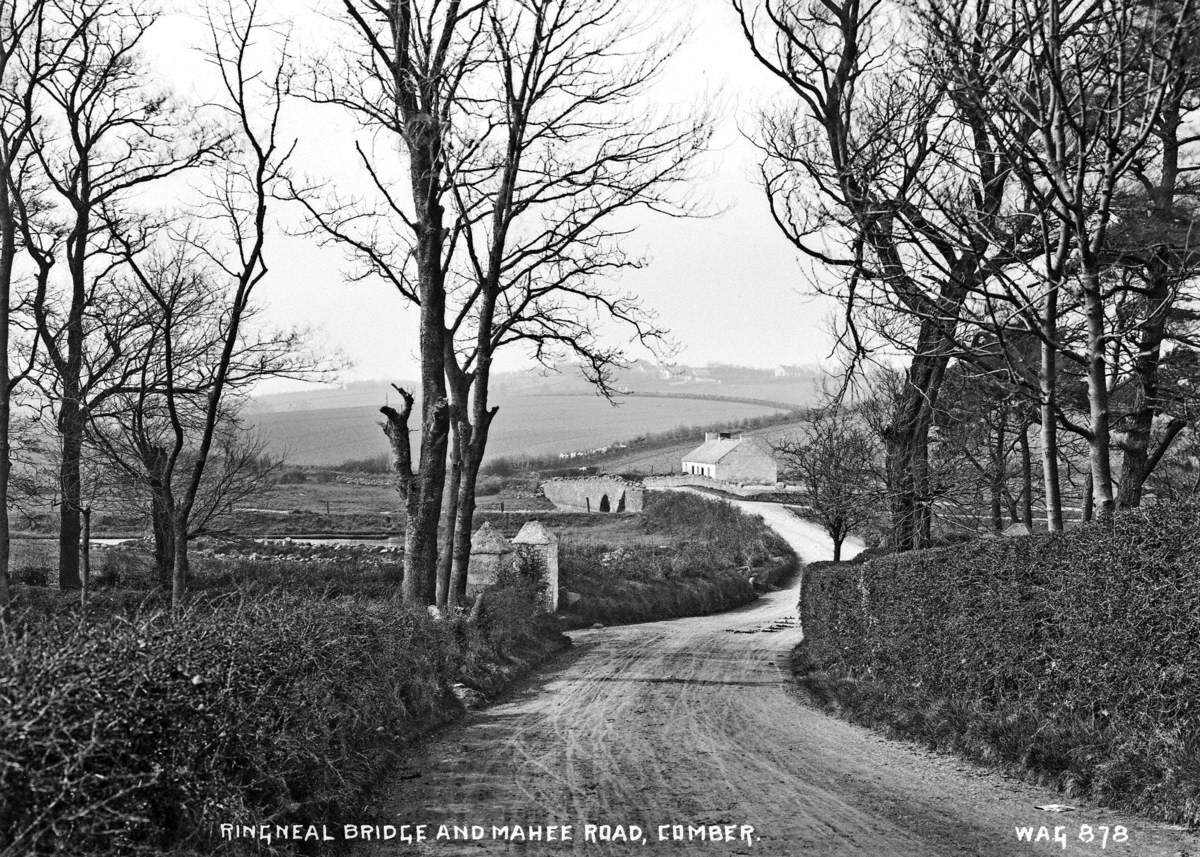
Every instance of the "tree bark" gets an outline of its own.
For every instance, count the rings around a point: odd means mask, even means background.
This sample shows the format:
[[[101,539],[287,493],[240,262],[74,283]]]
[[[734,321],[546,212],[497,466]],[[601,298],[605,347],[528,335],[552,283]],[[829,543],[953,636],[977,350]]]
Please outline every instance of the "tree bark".
[[[190,572],[188,546],[187,517],[176,512],[173,529],[173,537],[174,559],[171,579],[172,604],[176,609],[183,604],[186,598]]]
[[[165,591],[171,591],[175,557],[174,534],[174,512],[169,493],[161,488],[152,488],[151,505],[151,522],[154,541],[154,550],[156,574],[160,587]]]
[[[79,405],[79,393],[77,383],[67,386],[61,403],[58,424],[61,437],[62,451],[59,473],[60,503],[59,552],[59,587],[63,590],[75,590],[81,587],[79,560],[81,532],[81,459],[84,429],[84,422]]]
[[[1150,449],[1154,420],[1160,409],[1158,376],[1169,306],[1169,287],[1166,281],[1167,272],[1160,268],[1154,275],[1146,297],[1147,304],[1152,308],[1139,326],[1138,345],[1133,367],[1136,384],[1132,409],[1127,421],[1129,427],[1122,444],[1122,464],[1117,500],[1122,509],[1138,507],[1141,503],[1144,485],[1150,474]]]
[[[1105,353],[1106,335],[1099,270],[1089,253],[1084,252],[1083,295],[1088,338],[1088,367],[1087,380],[1091,438],[1089,456],[1093,484],[1092,491],[1096,506],[1096,513],[1101,521],[1111,521],[1115,508],[1110,450],[1109,398],[1107,364]]]
[[[996,428],[992,452],[990,488],[990,507],[993,531],[998,533],[1004,529],[1003,514],[1003,497],[1007,474],[1007,463],[1005,454],[1007,414],[1001,407]]]
[[[8,505],[11,464],[11,441],[10,437],[12,384],[9,364],[10,332],[11,286],[16,255],[16,221],[8,181],[0,176],[0,266],[0,607],[6,605],[11,598],[9,576],[11,545],[10,519]]]
[[[1032,460],[1029,436],[1030,422],[1024,422],[1019,437],[1021,461],[1021,508],[1022,522],[1031,532],[1033,528],[1033,507],[1032,503],[1033,487]]]
[[[80,547],[80,559],[81,575],[80,598],[81,605],[86,603],[92,579],[90,559],[91,523],[91,508],[81,510],[82,529]]]
[[[1042,310],[1042,336],[1039,371],[1040,413],[1041,428],[1040,432],[1047,529],[1051,532],[1061,532],[1063,528],[1057,425],[1057,346],[1058,290],[1057,283],[1052,283],[1043,301]]]
[[[438,559],[436,604],[439,610],[444,610],[452,601],[451,590],[453,558],[459,507],[461,502],[462,475],[462,420],[451,416],[450,463],[446,494],[443,511],[443,532],[444,538]]]
[[[932,502],[928,460],[928,437],[937,396],[949,357],[935,353],[933,347],[920,347],[907,372],[905,385],[897,402],[894,418],[884,431],[885,461],[891,516],[890,542],[894,550],[903,551],[925,547],[930,544],[932,531]],[[922,342],[928,342],[933,334],[927,330],[922,334]]]

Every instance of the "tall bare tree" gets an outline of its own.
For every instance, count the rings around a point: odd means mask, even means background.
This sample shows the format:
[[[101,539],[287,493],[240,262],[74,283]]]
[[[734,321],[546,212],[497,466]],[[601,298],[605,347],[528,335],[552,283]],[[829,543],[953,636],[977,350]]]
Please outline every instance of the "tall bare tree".
[[[403,153],[405,180],[394,179],[374,158],[368,146],[355,144],[363,166],[380,199],[382,230],[364,239],[333,224],[344,223],[336,214],[321,226],[336,240],[345,242],[364,258],[372,273],[386,277],[419,311],[418,346],[421,370],[419,450],[414,460],[408,425],[417,397],[402,390],[403,409],[382,408],[392,446],[398,488],[406,503],[403,597],[410,604],[432,604],[436,599],[438,525],[442,509],[450,429],[450,408],[445,380],[446,332],[446,277],[456,233],[446,214],[449,200],[446,178],[450,131],[462,109],[461,86],[478,60],[478,46],[484,31],[484,2],[408,0],[342,0],[342,22],[346,37],[336,56],[317,63],[309,96],[317,102],[342,106],[367,129],[380,135],[385,149],[393,155]],[[403,252],[412,264],[398,266],[388,262],[391,253]],[[336,212],[344,210],[342,203],[331,205]]]
[[[486,5],[392,4],[397,21],[423,21],[422,33],[440,33],[441,53],[418,41],[371,35],[373,73],[363,80],[359,60],[353,76],[318,78],[314,98],[348,106],[370,126],[385,129],[406,147],[410,177],[428,166],[440,171],[402,201],[389,182],[383,158],[359,145],[358,153],[381,203],[299,194],[317,231],[349,249],[364,276],[381,276],[421,308],[422,402],[421,463],[414,474],[408,424],[417,397],[401,389],[402,408],[384,408],[402,490],[409,502],[407,545],[431,550],[405,559],[406,599],[441,604],[460,601],[465,591],[476,483],[496,409],[489,400],[490,372],[497,350],[521,342],[546,363],[569,354],[602,392],[610,392],[613,369],[622,361],[622,348],[604,345],[600,327],[612,321],[646,343],[662,334],[635,299],[603,288],[599,278],[640,263],[621,251],[620,240],[629,228],[618,215],[635,207],[682,213],[673,191],[708,137],[705,121],[646,116],[637,106],[670,52],[670,45],[647,38],[623,3],[570,0],[508,0]],[[427,449],[434,467],[451,460],[444,546],[438,551],[436,520],[425,514]],[[407,116],[413,104],[436,105],[437,157],[416,152]],[[423,260],[433,254],[422,248],[432,208],[420,194],[436,194],[438,226],[445,233],[434,278]],[[396,99],[397,86],[383,75],[400,61],[397,45],[415,53],[404,74],[427,85],[416,94]],[[388,16],[348,2],[347,8],[360,33],[378,33]],[[436,339],[443,350],[436,361],[425,346]],[[443,475],[437,485],[439,503],[446,486]],[[380,115],[380,103],[399,113]],[[403,223],[408,235],[387,224]],[[436,365],[441,379],[427,377]]]
[[[132,364],[130,389],[109,399],[103,411],[90,414],[89,440],[132,489],[130,500],[136,502],[148,495],[151,527],[155,543],[155,560],[161,586],[171,589],[178,552],[178,501],[194,476],[199,446],[207,427],[212,387],[220,378],[231,313],[218,273],[200,259],[195,247],[202,239],[184,223],[182,232],[166,228],[134,240],[121,232],[129,273],[122,289],[127,314],[147,318],[144,334],[126,345],[124,360]],[[299,332],[254,330],[257,308],[249,303],[241,312],[241,329],[224,371],[225,393],[221,398],[212,447],[186,527],[187,539],[200,535],[235,504],[261,489],[280,463],[266,454],[264,443],[242,426],[236,408],[253,384],[268,378],[308,378],[310,365]]]
[[[612,394],[613,372],[625,360],[623,348],[606,344],[600,325],[614,322],[640,344],[655,348],[664,334],[634,297],[607,289],[602,280],[642,262],[622,251],[621,240],[630,230],[623,216],[633,208],[682,216],[693,209],[680,187],[709,138],[709,121],[703,113],[681,117],[647,112],[648,91],[677,44],[673,39],[648,39],[643,22],[620,0],[526,0],[489,6],[487,56],[469,83],[473,121],[460,130],[448,180],[462,233],[460,258],[455,263],[448,336],[447,369],[457,445],[459,487],[447,531],[451,536],[450,563],[443,562],[438,587],[453,604],[464,599],[475,503],[475,487],[496,409],[489,404],[489,381],[494,353],[509,344],[525,345],[537,361],[550,362],[565,354],[581,364],[585,376],[603,396]]]
[[[802,254],[816,261],[826,276],[814,280],[814,288],[836,295],[846,307],[843,339],[857,360],[877,349],[910,357],[903,389],[884,432],[891,513],[891,544],[900,551],[929,544],[933,513],[929,439],[941,385],[950,362],[962,352],[961,325],[964,303],[1018,249],[1013,232],[1005,226],[1005,204],[1014,173],[985,118],[949,84],[942,69],[919,50],[901,50],[894,36],[897,26],[917,35],[904,5],[854,0],[732,0],[754,56],[788,86],[796,104],[764,115],[758,139],[764,153],[763,182],[777,224]],[[986,52],[976,56],[979,66],[992,60]],[[979,68],[977,77],[984,83],[995,82]]]
[[[10,434],[12,396],[16,385],[26,374],[13,366],[24,362],[12,349],[13,301],[18,257],[22,242],[21,215],[33,192],[28,166],[30,137],[39,120],[34,106],[34,93],[53,63],[44,37],[45,3],[41,0],[0,0],[0,365],[0,538],[0,606],[9,600],[10,535],[8,490],[12,461]]]
[[[55,202],[49,217],[57,222],[64,240],[56,246],[37,241],[30,231],[30,250],[40,271],[47,271],[60,250],[67,275],[61,291],[45,277],[39,280],[32,307],[52,381],[47,386],[56,402],[56,425],[61,438],[59,563],[61,587],[79,587],[80,498],[80,457],[89,412],[125,386],[127,379],[114,376],[126,334],[103,324],[92,324],[88,318],[103,302],[117,263],[105,223],[124,217],[135,191],[206,162],[224,146],[224,136],[205,131],[155,84],[142,63],[139,49],[158,16],[139,0],[68,0],[53,4],[47,25],[55,45],[56,61],[52,72],[41,81],[37,97],[47,119],[31,136],[31,144]]]

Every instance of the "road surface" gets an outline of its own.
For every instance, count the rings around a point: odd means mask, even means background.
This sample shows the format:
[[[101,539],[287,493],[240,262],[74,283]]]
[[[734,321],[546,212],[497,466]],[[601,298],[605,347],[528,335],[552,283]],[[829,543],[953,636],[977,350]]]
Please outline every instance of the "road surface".
[[[360,849],[359,854],[483,855],[514,854],[831,855],[926,857],[982,855],[1066,854],[1200,857],[1200,839],[1179,829],[1088,806],[1058,814],[1035,809],[1035,805],[1070,803],[1061,795],[893,740],[818,712],[801,701],[784,671],[790,651],[799,641],[796,584],[736,611],[713,616],[578,632],[574,650],[505,702],[470,715],[427,743],[388,791],[380,819],[398,825],[427,825],[425,835],[435,838],[439,824],[469,837],[413,844],[393,840]],[[765,517],[808,562],[829,557],[831,546],[820,530],[775,505],[742,503]],[[609,835],[630,835],[629,825],[641,827],[647,843],[587,841],[587,824],[625,826]],[[572,825],[570,842],[496,841],[492,827],[562,838],[560,825]],[[688,840],[690,828],[715,826],[734,841]],[[1057,825],[1066,841],[1020,842],[1017,829],[1032,837],[1052,836]],[[1096,829],[1092,843],[1079,842],[1083,824]],[[1110,841],[1118,824],[1128,830],[1125,843]],[[1102,825],[1110,829],[1107,847],[1101,847]]]

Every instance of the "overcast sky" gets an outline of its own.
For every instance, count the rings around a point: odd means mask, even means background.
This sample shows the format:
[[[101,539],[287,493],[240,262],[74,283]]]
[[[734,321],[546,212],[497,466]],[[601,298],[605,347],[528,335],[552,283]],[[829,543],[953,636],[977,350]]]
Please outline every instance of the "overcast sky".
[[[664,27],[691,27],[691,37],[651,96],[664,105],[717,104],[718,125],[712,153],[700,170],[702,190],[721,213],[708,218],[679,220],[646,214],[626,246],[631,252],[649,257],[645,269],[623,273],[613,286],[639,294],[680,345],[679,363],[723,362],[762,366],[822,362],[831,347],[826,331],[830,304],[806,296],[806,266],[776,229],[756,180],[757,151],[742,133],[753,129],[756,109],[786,96],[776,80],[756,64],[746,47],[729,0],[673,0],[664,14]],[[352,364],[341,376],[343,380],[413,377],[416,373],[415,314],[383,283],[346,283],[344,259],[336,248],[318,248],[308,239],[282,236],[269,247],[270,277],[259,292],[273,323],[307,325],[317,330],[325,347],[340,349]],[[305,173],[337,184],[353,157],[354,126],[337,120],[336,108],[291,104],[289,127],[302,139],[296,165]],[[186,91],[206,71],[194,51],[180,51],[180,43],[198,40],[198,30],[176,15],[164,20],[150,50],[155,61]],[[332,0],[300,0],[308,9],[296,15],[296,36],[303,52],[318,49],[329,28],[314,11]],[[523,368],[525,357],[513,354],[500,363],[503,369]],[[273,6],[293,13],[300,4],[293,1]]]

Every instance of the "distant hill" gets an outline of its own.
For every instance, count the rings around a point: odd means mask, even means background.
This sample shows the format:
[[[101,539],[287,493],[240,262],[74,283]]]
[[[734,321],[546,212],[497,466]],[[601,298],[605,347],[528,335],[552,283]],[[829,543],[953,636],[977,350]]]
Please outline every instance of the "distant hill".
[[[686,426],[697,426],[799,408],[818,399],[822,375],[815,366],[776,370],[732,366],[662,367],[640,362],[621,374],[617,386],[634,394],[622,397],[617,407],[596,396],[590,385],[569,367],[555,374],[506,373],[495,376],[492,399],[501,409],[493,428],[489,451],[491,456],[542,455],[588,449],[641,435]],[[386,381],[368,381],[287,393],[271,394],[251,399],[244,413],[276,452],[284,453],[291,464],[328,466],[385,453],[388,447],[379,427],[379,406],[399,398]]]

